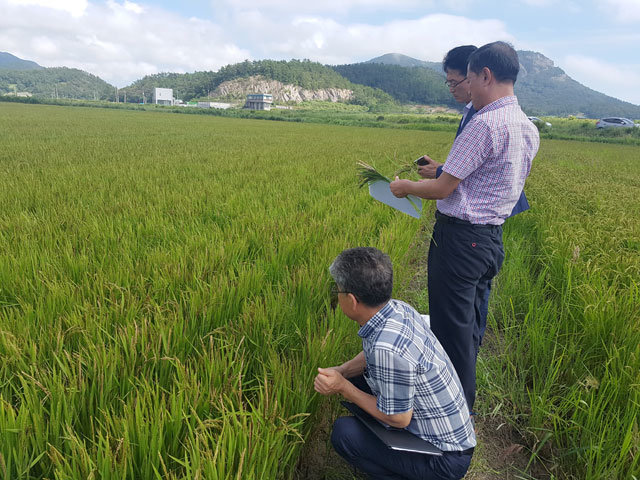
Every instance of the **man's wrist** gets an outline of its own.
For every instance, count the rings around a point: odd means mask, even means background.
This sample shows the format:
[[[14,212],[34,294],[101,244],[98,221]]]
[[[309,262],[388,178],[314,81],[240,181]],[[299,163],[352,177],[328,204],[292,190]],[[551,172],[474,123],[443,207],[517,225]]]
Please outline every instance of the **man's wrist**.
[[[342,396],[348,400],[352,401],[352,396],[349,394],[351,389],[358,389],[351,382],[344,377],[342,377],[342,381],[339,387],[339,392]]]

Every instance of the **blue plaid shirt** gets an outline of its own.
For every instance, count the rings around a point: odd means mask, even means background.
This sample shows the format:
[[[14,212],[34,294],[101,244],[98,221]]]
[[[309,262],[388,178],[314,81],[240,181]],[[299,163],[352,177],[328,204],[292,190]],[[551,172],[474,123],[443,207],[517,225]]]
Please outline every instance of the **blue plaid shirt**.
[[[403,413],[413,409],[412,419],[406,429],[445,451],[460,451],[476,446],[476,439],[459,379],[446,353],[419,313],[406,303],[392,299],[365,324],[359,329],[358,334],[362,339],[366,363],[364,377],[376,398],[378,410],[388,415]]]

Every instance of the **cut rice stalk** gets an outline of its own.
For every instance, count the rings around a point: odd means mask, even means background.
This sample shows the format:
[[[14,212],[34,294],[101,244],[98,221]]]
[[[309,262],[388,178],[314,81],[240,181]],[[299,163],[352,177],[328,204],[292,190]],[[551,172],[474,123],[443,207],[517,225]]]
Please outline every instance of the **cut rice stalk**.
[[[358,188],[362,188],[364,185],[371,184],[378,181],[385,181],[389,183],[391,182],[391,180],[376,170],[375,167],[369,165],[363,162],[358,162],[358,175],[360,176],[361,182]]]

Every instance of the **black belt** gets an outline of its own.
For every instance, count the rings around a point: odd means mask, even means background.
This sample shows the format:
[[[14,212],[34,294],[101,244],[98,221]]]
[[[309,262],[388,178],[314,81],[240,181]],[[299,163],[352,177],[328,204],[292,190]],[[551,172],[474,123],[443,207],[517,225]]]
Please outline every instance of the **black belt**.
[[[454,224],[467,225],[472,226],[478,228],[496,228],[501,227],[501,225],[483,224],[474,224],[466,220],[461,219],[454,217],[446,215],[437,210],[436,209],[435,216],[437,222],[443,223]]]
[[[442,452],[446,454],[461,456],[462,455],[472,455],[474,451],[474,447],[473,447],[463,451],[448,451]]]

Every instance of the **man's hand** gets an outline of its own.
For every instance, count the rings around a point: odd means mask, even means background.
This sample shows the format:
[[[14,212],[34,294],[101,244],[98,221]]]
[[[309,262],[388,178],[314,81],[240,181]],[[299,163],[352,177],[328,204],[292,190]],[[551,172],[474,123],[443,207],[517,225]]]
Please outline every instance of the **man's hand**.
[[[409,192],[408,192],[407,188],[410,183],[413,183],[409,180],[403,179],[401,180],[397,175],[394,182],[393,180],[390,184],[390,189],[394,196],[399,198],[403,198],[407,196]]]
[[[437,162],[426,155],[423,155],[419,160],[423,160],[428,163],[425,165],[418,165],[417,173],[423,178],[432,179],[436,178],[437,168],[444,164]]]
[[[318,374],[314,380],[314,390],[323,395],[330,395],[342,393],[345,382],[348,382],[336,368],[318,368]]]

